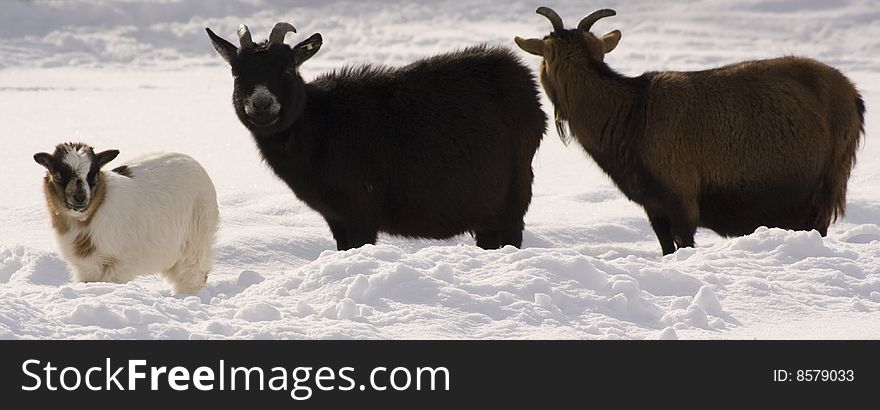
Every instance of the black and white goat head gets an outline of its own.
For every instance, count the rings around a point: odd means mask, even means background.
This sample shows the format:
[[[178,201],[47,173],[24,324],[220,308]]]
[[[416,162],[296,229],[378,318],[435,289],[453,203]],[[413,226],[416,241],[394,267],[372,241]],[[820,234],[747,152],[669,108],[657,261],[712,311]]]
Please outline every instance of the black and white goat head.
[[[53,154],[41,152],[34,155],[34,160],[47,169],[47,173],[44,179],[44,191],[54,206],[54,212],[58,213],[63,211],[70,216],[80,216],[88,213],[93,204],[99,204],[101,188],[100,173],[101,168],[119,155],[119,150],[106,150],[96,154],[91,146],[80,143],[64,143],[56,146]]]

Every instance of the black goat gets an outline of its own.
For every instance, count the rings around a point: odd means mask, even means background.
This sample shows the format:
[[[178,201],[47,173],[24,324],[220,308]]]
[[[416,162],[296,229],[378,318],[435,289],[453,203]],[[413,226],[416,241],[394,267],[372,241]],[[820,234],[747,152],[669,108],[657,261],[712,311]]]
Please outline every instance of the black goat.
[[[231,65],[234,81],[233,104],[240,121],[250,130],[265,161],[302,201],[325,217],[340,251],[375,242],[379,231],[400,236],[443,239],[468,231],[475,235],[477,245],[488,250],[506,245],[521,246],[524,216],[531,200],[533,176],[531,162],[546,129],[547,119],[540,106],[536,81],[530,70],[509,49],[481,46],[423,59],[399,68],[366,66],[348,67],[321,76],[306,84],[297,69],[320,49],[323,40],[318,33],[291,48],[283,43],[284,35],[295,30],[289,23],[277,23],[266,42],[255,44],[246,25],[239,28],[240,49],[206,29],[215,49]]]

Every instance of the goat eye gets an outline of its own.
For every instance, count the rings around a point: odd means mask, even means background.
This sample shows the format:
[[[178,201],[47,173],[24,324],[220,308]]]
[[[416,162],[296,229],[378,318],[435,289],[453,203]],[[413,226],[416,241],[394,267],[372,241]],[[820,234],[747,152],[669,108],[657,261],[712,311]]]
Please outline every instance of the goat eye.
[[[53,181],[55,182],[59,182],[61,181],[61,177],[60,173],[56,172],[54,172],[50,174]]]

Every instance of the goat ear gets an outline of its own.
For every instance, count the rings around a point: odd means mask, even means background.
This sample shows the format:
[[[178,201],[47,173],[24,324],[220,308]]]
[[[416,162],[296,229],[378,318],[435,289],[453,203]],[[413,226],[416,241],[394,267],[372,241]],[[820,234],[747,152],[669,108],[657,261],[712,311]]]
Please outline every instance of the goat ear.
[[[539,56],[543,56],[544,41],[540,39],[524,39],[517,36],[514,40],[519,47],[523,50],[531,54]]]
[[[323,43],[322,37],[320,33],[315,33],[307,39],[299,43],[291,48],[293,55],[295,67],[301,65],[319,51]]]
[[[105,165],[115,159],[119,153],[119,151],[114,149],[115,150],[108,150],[98,153],[95,155],[99,168],[103,167]]]
[[[610,52],[615,49],[619,42],[621,38],[622,34],[619,30],[615,30],[608,33],[601,37],[603,43],[604,51],[606,54]]]
[[[54,164],[54,158],[51,154],[43,152],[35,153],[33,157],[36,162],[44,167],[51,172],[54,167],[53,162]]]
[[[232,60],[236,54],[238,49],[233,44],[218,36],[209,28],[206,27],[206,31],[211,41],[214,48],[227,63],[231,64]]]

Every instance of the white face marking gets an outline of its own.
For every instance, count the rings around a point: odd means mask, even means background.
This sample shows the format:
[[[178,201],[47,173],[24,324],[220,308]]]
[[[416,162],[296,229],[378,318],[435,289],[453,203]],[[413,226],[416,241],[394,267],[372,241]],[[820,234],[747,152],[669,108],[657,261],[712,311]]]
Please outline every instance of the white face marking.
[[[75,151],[71,148],[68,148],[64,155],[62,161],[70,167],[80,178],[85,179],[91,167],[91,160],[88,154],[87,148],[83,147]]]
[[[78,150],[68,147],[61,160],[76,174],[76,178],[71,178],[64,190],[67,196],[72,196],[77,190],[77,183],[81,184],[81,188],[85,195],[85,204],[88,204],[90,200],[91,190],[86,179],[91,168],[92,162],[88,152],[88,148],[83,147]]]
[[[246,99],[245,110],[248,115],[253,115],[256,113],[266,113],[273,115],[277,115],[281,108],[277,98],[274,94],[271,93],[265,85],[260,85],[255,87],[253,93]],[[255,100],[257,102],[262,102],[264,106],[266,101],[270,102],[267,110],[263,105],[258,108],[254,105]]]

